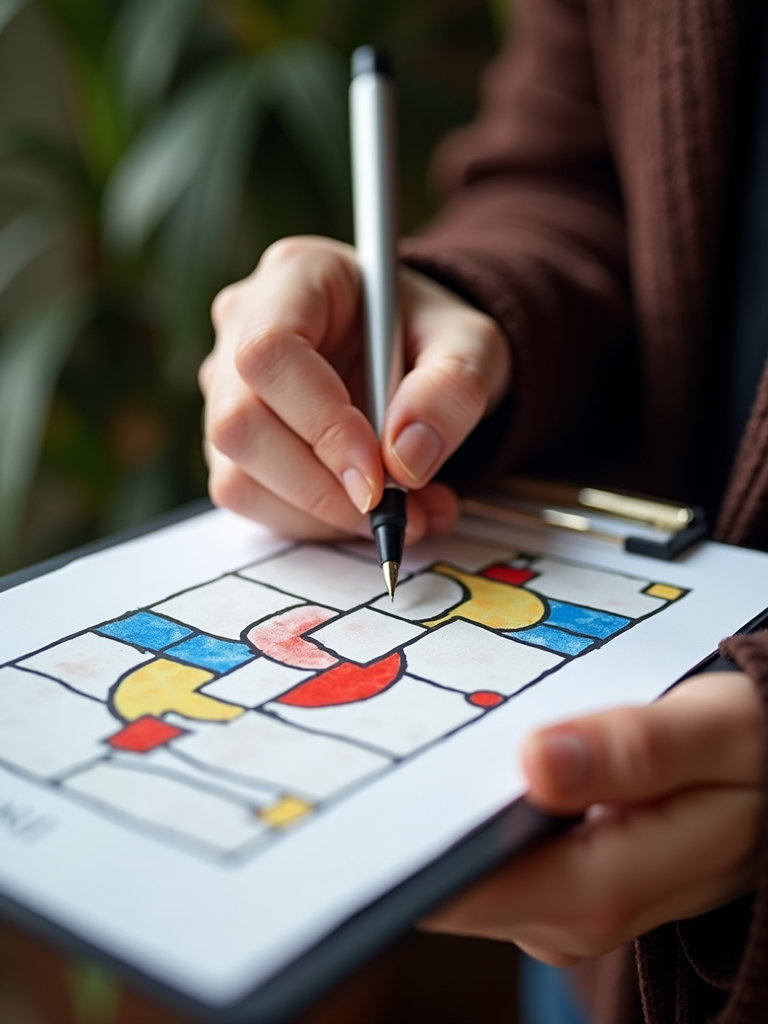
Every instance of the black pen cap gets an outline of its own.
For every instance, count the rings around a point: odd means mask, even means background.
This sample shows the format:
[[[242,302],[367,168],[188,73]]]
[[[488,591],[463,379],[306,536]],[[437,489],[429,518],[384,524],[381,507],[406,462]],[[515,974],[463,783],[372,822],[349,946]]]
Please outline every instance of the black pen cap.
[[[376,73],[393,77],[393,72],[391,59],[385,51],[369,45],[363,45],[353,51],[351,59],[351,74],[353,78],[363,73]]]

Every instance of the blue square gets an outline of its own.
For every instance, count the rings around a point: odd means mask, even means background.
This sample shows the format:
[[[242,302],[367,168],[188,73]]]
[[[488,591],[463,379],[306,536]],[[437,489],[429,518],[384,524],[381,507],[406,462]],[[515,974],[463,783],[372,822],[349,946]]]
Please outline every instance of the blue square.
[[[606,612],[554,600],[549,600],[550,614],[546,621],[547,625],[562,628],[598,639],[606,639],[626,627],[632,620]]]
[[[575,635],[564,630],[549,627],[545,625],[539,625],[529,629],[511,632],[508,635],[526,643],[547,649],[561,654],[575,656],[591,646],[594,641],[587,637]]]
[[[167,653],[178,660],[219,673],[224,673],[254,658],[255,654],[246,644],[219,639],[202,633],[171,648]]]
[[[109,622],[97,628],[97,632],[147,650],[158,651],[171,644],[177,643],[192,634],[192,630],[176,622],[150,612],[141,611],[127,617]]]

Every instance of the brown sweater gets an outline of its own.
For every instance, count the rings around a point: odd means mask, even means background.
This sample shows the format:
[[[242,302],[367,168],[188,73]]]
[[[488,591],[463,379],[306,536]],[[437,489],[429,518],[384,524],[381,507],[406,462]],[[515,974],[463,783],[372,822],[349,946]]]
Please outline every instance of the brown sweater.
[[[421,237],[403,243],[404,259],[446,283],[495,317],[509,338],[514,358],[514,392],[473,443],[486,450],[489,471],[532,463],[592,474],[669,494],[681,491],[709,366],[716,355],[707,327],[721,234],[738,56],[739,0],[517,0],[515,39],[487,73],[480,119],[449,138],[437,155],[436,176],[449,197],[439,218]],[[635,941],[635,959],[614,957],[596,1002],[595,1020],[617,1024],[716,1021],[720,1024],[768,1022],[768,819],[765,826],[759,887],[755,895],[695,920],[667,925]],[[768,375],[764,375],[719,517],[717,536],[726,542],[768,547]],[[726,641],[727,652],[759,685],[768,717],[768,635]],[[607,437],[619,438],[612,451]]]

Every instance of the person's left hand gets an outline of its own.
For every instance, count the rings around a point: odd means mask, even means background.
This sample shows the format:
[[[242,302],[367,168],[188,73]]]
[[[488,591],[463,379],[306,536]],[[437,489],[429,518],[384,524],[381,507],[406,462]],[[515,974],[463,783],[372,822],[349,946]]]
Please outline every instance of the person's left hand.
[[[763,793],[764,765],[762,716],[758,694],[747,676],[740,673],[715,673],[693,677],[650,706],[608,711],[550,727],[527,738],[522,760],[529,783],[528,799],[537,807],[559,815],[588,811],[585,824],[508,862],[420,923],[426,929],[512,941],[531,955],[557,967],[606,952],[666,922],[697,916],[750,891],[756,883],[756,857]]]

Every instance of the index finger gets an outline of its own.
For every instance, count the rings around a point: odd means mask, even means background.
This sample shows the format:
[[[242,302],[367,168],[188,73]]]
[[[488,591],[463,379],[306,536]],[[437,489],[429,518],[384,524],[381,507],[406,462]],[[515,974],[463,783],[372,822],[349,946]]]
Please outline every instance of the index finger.
[[[706,783],[759,785],[763,768],[762,714],[757,690],[745,674],[730,672],[694,677],[648,707],[624,708],[603,712],[541,730],[529,738],[523,751],[523,763],[530,783],[529,798],[540,807],[564,813],[579,811],[595,803],[625,804],[652,799],[684,787]]]
[[[380,496],[383,485],[383,469],[378,439],[363,412],[354,405],[348,389],[331,360],[348,361],[359,342],[359,277],[352,249],[339,243],[302,239],[285,241],[271,248],[262,260],[253,281],[254,293],[247,318],[226,342],[234,347],[234,363],[240,376],[281,421],[312,448],[317,458],[343,483],[360,510],[365,512]]]

